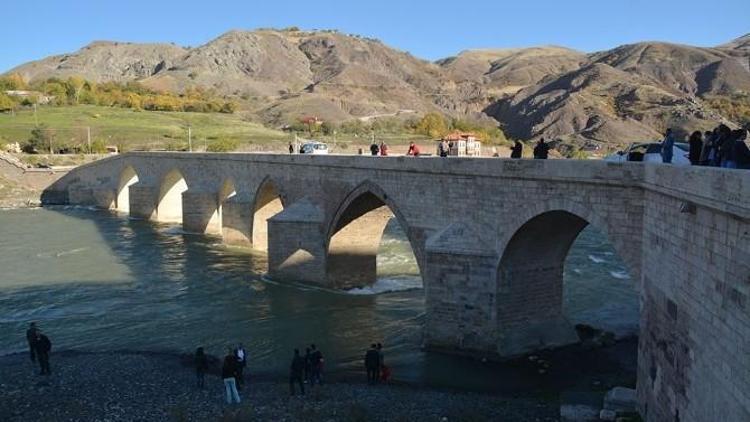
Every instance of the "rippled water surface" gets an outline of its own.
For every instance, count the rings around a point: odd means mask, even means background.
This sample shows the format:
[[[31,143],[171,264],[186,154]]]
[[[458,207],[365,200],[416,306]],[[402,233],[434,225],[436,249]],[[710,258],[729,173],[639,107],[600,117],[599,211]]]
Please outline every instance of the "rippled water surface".
[[[224,247],[216,237],[184,234],[176,227],[129,219],[108,212],[70,209],[0,210],[0,354],[25,350],[24,332],[29,321],[37,321],[53,340],[55,349],[189,351],[202,344],[211,353],[221,355],[227,345],[242,340],[251,356],[251,368],[263,372],[285,372],[290,349],[315,342],[323,351],[329,365],[345,370],[359,370],[362,353],[368,344],[376,340],[386,344],[386,358],[397,379],[432,384],[473,387],[494,382],[485,369],[470,360],[425,353],[420,350],[424,307],[423,291],[411,250],[396,223],[388,225],[378,258],[379,280],[374,286],[347,292],[333,292],[302,285],[277,283],[264,279],[266,256],[245,250]],[[573,322],[584,322],[614,331],[621,335],[637,332],[638,302],[633,280],[604,238],[588,228],[578,238],[566,262],[565,311]]]

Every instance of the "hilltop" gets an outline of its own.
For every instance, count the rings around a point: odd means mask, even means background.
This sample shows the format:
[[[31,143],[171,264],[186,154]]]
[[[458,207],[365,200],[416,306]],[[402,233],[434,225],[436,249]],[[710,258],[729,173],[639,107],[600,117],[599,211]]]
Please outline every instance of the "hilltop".
[[[230,31],[199,47],[185,48],[169,44],[136,44],[104,41],[94,42],[73,53],[54,56],[18,66],[7,73],[18,73],[29,81],[77,75],[96,82],[137,81],[151,89],[180,93],[197,86],[240,101],[245,112],[267,125],[281,126],[308,114],[334,123],[383,115],[422,114],[435,111],[450,117],[482,119],[494,118],[510,137],[525,139],[548,136],[579,143],[594,141],[617,143],[657,137],[667,126],[685,130],[709,128],[718,121],[740,124],[750,120],[744,111],[750,89],[750,34],[711,49],[658,42],[637,43],[590,54],[556,46],[509,49],[467,50],[453,57],[430,63],[388,46],[378,40],[331,31],[264,30]]]

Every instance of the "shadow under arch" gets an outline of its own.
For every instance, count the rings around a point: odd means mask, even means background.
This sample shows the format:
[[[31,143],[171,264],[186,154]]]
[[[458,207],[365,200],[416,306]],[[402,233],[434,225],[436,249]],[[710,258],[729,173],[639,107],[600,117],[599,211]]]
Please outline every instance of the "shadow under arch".
[[[188,190],[188,185],[181,171],[175,168],[166,173],[162,178],[159,187],[159,196],[157,201],[156,220],[160,222],[183,222],[182,193]]]
[[[129,190],[130,186],[138,182],[139,178],[137,173],[133,166],[127,165],[120,173],[117,190],[115,193],[115,200],[113,207],[117,212],[130,213],[130,199]]]
[[[268,249],[268,219],[284,210],[285,204],[285,200],[279,188],[279,184],[267,175],[258,186],[253,201],[253,207],[251,221],[251,234],[250,238],[253,249],[266,252]]]
[[[398,207],[381,187],[368,180],[358,185],[344,198],[327,226],[325,248],[327,252],[326,267],[326,277],[330,286],[340,288],[360,287],[374,283],[377,277],[377,256],[384,230],[391,219],[395,218],[408,239],[415,256],[420,275],[423,274],[422,247],[415,242],[409,225]]]
[[[520,215],[500,242],[502,252],[497,265],[496,287],[497,307],[497,320],[499,331],[498,352],[504,356],[517,355],[547,347],[556,347],[577,342],[578,338],[571,324],[563,314],[564,265],[572,246],[583,230],[590,225],[602,233],[624,261],[628,257],[622,249],[624,240],[611,238],[608,225],[592,211],[578,204],[567,202],[552,204],[538,204]],[[631,263],[626,261],[629,270],[635,273],[637,269],[633,269]]]

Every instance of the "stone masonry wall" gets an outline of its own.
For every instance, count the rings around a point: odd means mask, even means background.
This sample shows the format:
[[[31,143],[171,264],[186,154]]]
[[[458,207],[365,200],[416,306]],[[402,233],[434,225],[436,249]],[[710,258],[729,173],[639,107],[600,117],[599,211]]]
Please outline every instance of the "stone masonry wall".
[[[117,192],[121,171],[131,164],[140,180],[130,188],[131,215],[152,218],[155,198],[170,170],[179,169],[190,191],[219,193],[226,180],[233,180],[239,198],[255,198],[261,184],[272,179],[284,202],[286,210],[269,220],[269,259],[271,275],[302,276],[309,282],[325,283],[327,246],[336,215],[346,214],[347,199],[360,192],[371,192],[387,204],[406,232],[420,264],[427,297],[425,336],[426,345],[453,351],[501,352],[513,335],[497,316],[503,313],[501,260],[512,239],[534,218],[552,212],[566,212],[592,225],[607,237],[627,265],[641,297],[641,331],[639,349],[638,395],[641,414],[649,421],[750,421],[750,302],[750,177],[747,172],[707,168],[681,168],[656,164],[563,160],[529,160],[234,154],[129,153],[78,168],[52,185],[46,196],[77,204],[102,205],[97,192]],[[535,288],[543,293],[546,283],[553,298],[563,282],[554,265]],[[527,328],[540,321],[529,313],[513,323]],[[536,306],[534,295],[519,295],[527,309]],[[244,209],[234,209],[228,221],[248,215]],[[521,253],[506,265],[523,269]],[[536,245],[542,253],[557,255],[542,242]],[[231,230],[245,230],[246,225],[237,223]],[[314,210],[307,218],[299,209]],[[544,230],[565,230],[553,224]],[[186,200],[184,214],[192,213]],[[234,233],[249,239],[252,233]],[[236,206],[250,206],[250,199]]]

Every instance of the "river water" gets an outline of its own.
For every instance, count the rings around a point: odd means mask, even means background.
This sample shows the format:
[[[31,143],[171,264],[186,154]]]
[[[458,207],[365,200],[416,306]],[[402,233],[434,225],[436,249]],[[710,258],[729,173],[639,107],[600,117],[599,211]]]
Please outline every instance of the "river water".
[[[316,343],[326,356],[328,370],[359,371],[364,351],[371,342],[384,342],[387,360],[397,380],[433,385],[480,389],[497,382],[484,366],[472,360],[424,352],[420,349],[425,297],[409,245],[395,222],[387,227],[378,258],[379,281],[371,287],[345,292],[328,291],[299,284],[281,284],[263,278],[267,263],[265,255],[223,246],[217,237],[185,234],[177,226],[161,225],[107,212],[75,208],[0,210],[0,355],[25,350],[25,330],[30,321],[36,321],[52,340],[55,348],[106,351],[123,350],[189,352],[202,345],[211,354],[222,355],[227,347],[241,340],[249,351],[251,372],[285,373],[292,348]],[[588,228],[578,237],[565,264],[565,314],[575,323],[586,323],[624,335],[637,333],[638,300],[633,279],[604,237]]]

